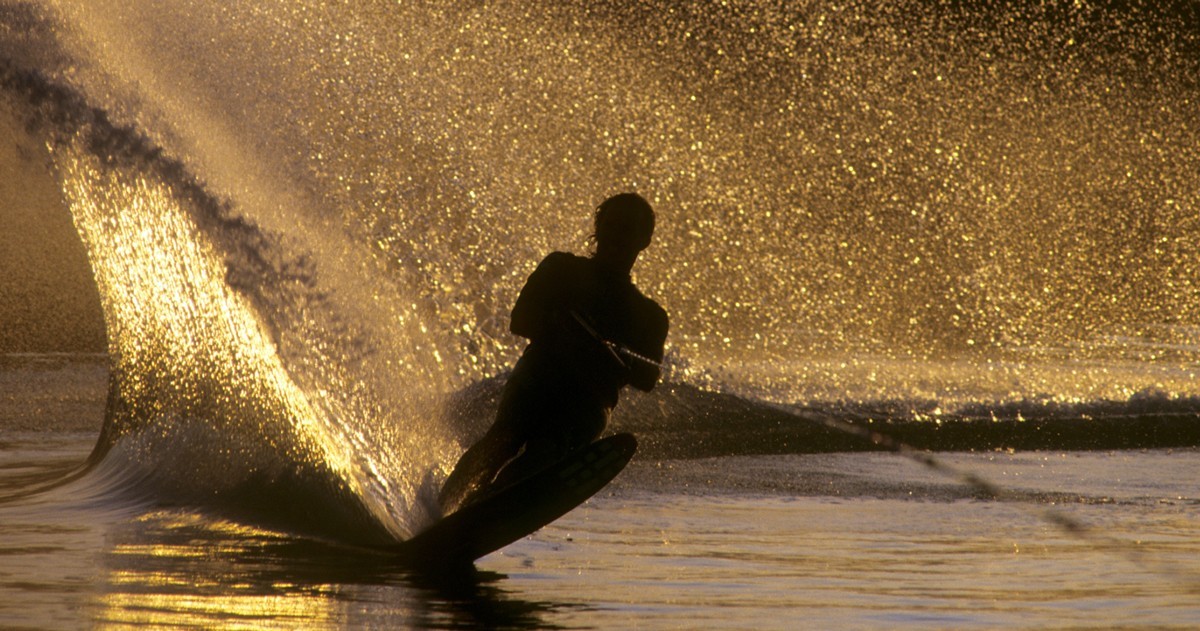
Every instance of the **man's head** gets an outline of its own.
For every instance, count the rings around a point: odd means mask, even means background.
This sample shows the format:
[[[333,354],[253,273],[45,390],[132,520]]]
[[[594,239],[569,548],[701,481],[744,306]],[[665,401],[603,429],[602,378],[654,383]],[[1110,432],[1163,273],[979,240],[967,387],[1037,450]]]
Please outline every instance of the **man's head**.
[[[612,249],[636,253],[644,249],[650,244],[655,226],[655,217],[653,209],[645,199],[636,193],[623,193],[611,197],[602,202],[597,209],[594,222],[594,236],[598,250]]]

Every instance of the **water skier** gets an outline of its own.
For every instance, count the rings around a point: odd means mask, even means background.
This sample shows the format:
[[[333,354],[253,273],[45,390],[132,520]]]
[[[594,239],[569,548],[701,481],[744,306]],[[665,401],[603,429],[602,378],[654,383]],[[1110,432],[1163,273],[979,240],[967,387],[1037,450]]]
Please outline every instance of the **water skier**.
[[[668,327],[667,313],[632,284],[630,273],[639,253],[650,245],[656,220],[649,202],[635,193],[623,193],[605,200],[597,209],[594,221],[595,252],[588,258],[560,252],[551,253],[537,267],[521,291],[512,312],[510,331],[531,340],[506,382],[496,419],[486,435],[463,454],[438,496],[445,513],[450,514],[483,488],[510,484],[562,458],[599,437],[624,385],[650,392],[658,382]]]

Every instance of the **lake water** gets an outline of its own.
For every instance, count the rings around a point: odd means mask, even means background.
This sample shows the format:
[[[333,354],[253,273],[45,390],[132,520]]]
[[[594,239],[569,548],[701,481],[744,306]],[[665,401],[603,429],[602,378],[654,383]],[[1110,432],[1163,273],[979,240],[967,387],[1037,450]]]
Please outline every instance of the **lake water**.
[[[26,419],[38,418],[32,408],[59,402],[43,419],[46,430],[0,428],[0,512],[0,620],[5,628],[151,627],[294,628],[716,628],[909,629],[1082,628],[1188,629],[1200,624],[1200,449],[938,453],[941,465],[988,480],[1021,498],[1006,501],[980,498],[977,490],[905,456],[892,453],[848,453],[672,459],[638,458],[608,489],[552,525],[477,562],[474,571],[450,579],[416,576],[382,556],[334,542],[245,524],[112,488],[95,472],[48,490],[36,490],[80,466],[93,448],[105,374],[92,360],[53,369],[6,370],[40,386],[21,389]],[[15,417],[11,396],[5,417]]]
[[[1198,477],[1200,470],[1200,118],[1200,18],[1191,2],[950,3],[939,0],[684,1],[658,0],[545,3],[138,0],[0,0],[0,628],[154,627],[977,628],[1195,628],[1200,625]],[[486,558],[456,580],[430,580],[364,549],[407,539],[433,522],[428,500],[461,452],[493,419],[499,386],[526,342],[508,332],[511,304],[536,263],[553,250],[587,253],[595,204],[628,189],[643,193],[659,213],[653,244],[640,255],[632,277],[672,318],[661,386],[623,396],[610,428],[639,436],[638,457],[608,490],[545,529]]]

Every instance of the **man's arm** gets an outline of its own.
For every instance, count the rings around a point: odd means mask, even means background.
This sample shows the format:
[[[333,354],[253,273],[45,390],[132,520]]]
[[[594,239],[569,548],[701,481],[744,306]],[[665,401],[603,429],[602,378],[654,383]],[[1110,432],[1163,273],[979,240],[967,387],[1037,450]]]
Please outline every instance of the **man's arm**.
[[[644,331],[645,348],[633,350],[638,354],[627,353],[626,363],[629,367],[629,381],[632,386],[643,391],[651,391],[656,385],[661,375],[661,364],[664,354],[664,348],[669,326],[668,315],[657,304],[651,303],[654,307],[652,313],[642,325],[646,327]]]
[[[556,285],[561,284],[559,271],[563,263],[560,259],[566,255],[559,253],[552,253],[543,260],[527,280],[519,295],[511,313],[510,332],[531,340],[544,338],[554,323],[553,297]]]

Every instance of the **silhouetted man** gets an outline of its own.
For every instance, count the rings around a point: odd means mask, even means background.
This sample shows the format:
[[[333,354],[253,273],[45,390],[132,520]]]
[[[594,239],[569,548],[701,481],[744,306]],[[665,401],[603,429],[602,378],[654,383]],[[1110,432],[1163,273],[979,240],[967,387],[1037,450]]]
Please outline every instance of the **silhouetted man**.
[[[631,282],[630,273],[639,253],[650,244],[656,218],[647,200],[632,192],[607,198],[596,210],[594,239],[597,247],[590,259],[556,251],[546,257],[528,279],[512,311],[510,331],[531,340],[509,377],[502,395],[496,420],[485,436],[463,454],[438,496],[446,514],[469,502],[472,494],[491,485],[504,486],[555,462],[598,438],[625,384],[648,392],[657,384],[668,326],[667,313],[656,303],[643,295]]]

